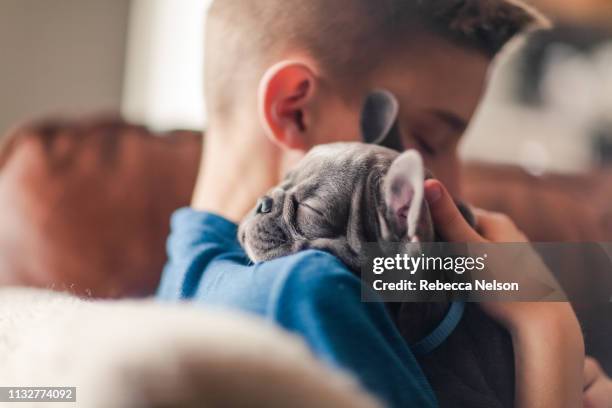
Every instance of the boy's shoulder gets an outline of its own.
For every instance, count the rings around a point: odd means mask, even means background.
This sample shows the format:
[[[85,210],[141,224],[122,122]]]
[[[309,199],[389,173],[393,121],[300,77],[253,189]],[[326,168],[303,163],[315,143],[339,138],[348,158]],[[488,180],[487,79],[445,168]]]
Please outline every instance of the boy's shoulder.
[[[296,293],[304,296],[311,300],[316,300],[331,293],[338,295],[341,292],[352,289],[361,289],[361,280],[356,276],[336,257],[330,253],[318,250],[306,250],[291,255],[254,265],[255,273],[258,277],[269,278],[273,284],[271,296],[279,301],[286,296],[295,297]]]
[[[295,279],[304,283],[310,283],[322,279],[327,279],[331,277],[354,277],[357,279],[342,262],[341,260],[330,253],[321,250],[309,249],[272,260],[254,264],[255,268],[271,272],[281,266],[285,271],[283,279]]]
[[[168,242],[169,261],[165,268],[158,293],[159,297],[166,300],[192,300],[203,303],[242,308],[262,314],[280,297],[291,297],[290,302],[321,292],[328,293],[336,286],[350,286],[359,288],[360,280],[337,258],[329,253],[318,250],[305,250],[286,256],[263,262],[252,264],[237,239],[238,228],[236,224],[214,214],[187,209],[182,209],[175,213],[172,220],[172,232]]]
[[[252,272],[247,274],[248,279],[267,300],[267,315],[274,314],[281,310],[285,310],[291,305],[304,306],[308,304],[320,306],[347,296],[359,297],[361,292],[361,281],[338,258],[331,254],[320,250],[307,250],[276,259],[255,264],[251,266]]]
[[[288,312],[303,310],[307,307],[311,312],[328,309],[338,302],[357,304],[361,296],[361,281],[337,258],[329,253],[318,250],[305,250],[294,254],[254,264],[237,264],[231,256],[219,258],[209,264],[204,272],[193,299],[199,303],[230,307],[252,312],[277,321]]]

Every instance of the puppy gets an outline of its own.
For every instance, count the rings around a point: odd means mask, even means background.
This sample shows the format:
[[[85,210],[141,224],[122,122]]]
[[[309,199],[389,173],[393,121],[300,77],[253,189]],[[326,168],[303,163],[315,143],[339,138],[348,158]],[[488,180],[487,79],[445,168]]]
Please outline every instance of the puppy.
[[[359,143],[340,143],[315,147],[294,171],[288,174],[283,183],[260,200],[256,209],[241,225],[239,230],[241,242],[251,259],[258,261],[268,260],[306,249],[319,249],[333,253],[354,271],[358,271],[362,263],[363,245],[369,242],[399,242],[432,241],[434,237],[433,227],[427,206],[423,204],[423,187],[424,179],[421,159],[417,151],[408,151],[402,154],[384,147]]]

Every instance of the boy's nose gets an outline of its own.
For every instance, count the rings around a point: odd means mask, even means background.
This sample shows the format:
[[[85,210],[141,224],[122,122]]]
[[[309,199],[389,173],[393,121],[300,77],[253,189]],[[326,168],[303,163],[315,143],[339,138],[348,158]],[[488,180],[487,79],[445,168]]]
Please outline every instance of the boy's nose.
[[[265,197],[260,198],[258,202],[256,212],[259,214],[263,214],[270,213],[272,210],[273,204],[273,200],[272,198],[268,196],[263,196]]]

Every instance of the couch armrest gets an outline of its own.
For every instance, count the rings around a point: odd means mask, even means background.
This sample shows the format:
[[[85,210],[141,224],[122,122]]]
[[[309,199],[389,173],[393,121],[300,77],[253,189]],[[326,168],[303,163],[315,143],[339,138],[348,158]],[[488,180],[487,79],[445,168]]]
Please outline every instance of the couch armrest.
[[[202,137],[197,132],[181,131],[158,135],[143,127],[131,125],[115,117],[100,117],[87,120],[42,120],[21,126],[6,135],[0,151],[0,226],[0,285],[21,285],[56,288],[99,297],[137,296],[153,293],[165,260],[165,241],[169,231],[169,216],[176,208],[188,205],[197,174],[201,149]]]

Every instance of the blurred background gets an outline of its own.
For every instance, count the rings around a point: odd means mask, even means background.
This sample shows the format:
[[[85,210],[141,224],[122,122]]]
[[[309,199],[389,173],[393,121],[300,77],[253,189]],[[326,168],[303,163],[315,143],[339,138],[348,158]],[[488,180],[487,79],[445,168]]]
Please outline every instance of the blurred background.
[[[516,164],[535,176],[549,172],[581,172],[596,166],[609,164],[611,160],[612,128],[612,0],[532,0],[534,4],[555,22],[555,28],[550,31],[537,33],[502,56],[506,63],[495,74],[486,100],[463,145],[464,158]]]
[[[0,0],[0,49],[3,55],[0,70],[0,131],[22,120],[41,114],[87,114],[93,112],[122,110],[128,118],[161,128],[180,127],[199,128],[203,123],[203,105],[201,92],[203,24],[206,0]]]

